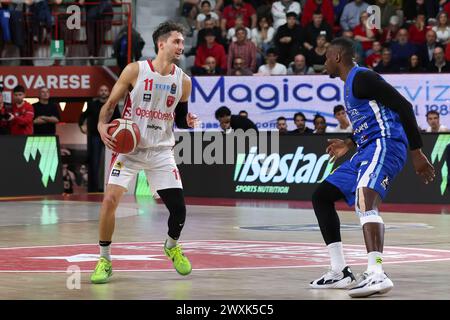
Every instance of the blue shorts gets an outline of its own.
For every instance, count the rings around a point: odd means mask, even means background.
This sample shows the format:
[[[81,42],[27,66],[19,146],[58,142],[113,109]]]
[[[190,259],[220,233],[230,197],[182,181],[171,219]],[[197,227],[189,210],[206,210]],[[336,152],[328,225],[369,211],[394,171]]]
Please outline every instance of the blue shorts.
[[[407,157],[407,147],[404,143],[389,139],[384,138],[375,140],[356,152],[351,159],[346,161],[329,175],[325,181],[335,185],[344,194],[346,202],[350,206],[355,205],[355,193],[358,188],[366,187],[375,190],[384,199],[392,181],[405,165]]]

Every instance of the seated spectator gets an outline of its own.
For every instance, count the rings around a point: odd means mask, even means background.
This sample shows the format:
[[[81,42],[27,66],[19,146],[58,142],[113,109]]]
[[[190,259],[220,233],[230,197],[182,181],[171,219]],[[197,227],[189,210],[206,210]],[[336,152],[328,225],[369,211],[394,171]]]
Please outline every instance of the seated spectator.
[[[116,58],[117,64],[122,71],[128,63],[128,26],[124,26],[117,35],[113,45],[114,53],[114,57]],[[131,61],[139,61],[142,56],[142,50],[145,46],[145,42],[139,33],[136,29],[132,28],[132,37],[131,41],[132,45],[131,52]]]
[[[195,68],[195,74],[193,69],[192,71],[193,75],[202,76],[217,76],[225,74],[225,70],[224,70],[218,66],[217,65],[216,59],[212,56],[208,56],[205,61],[205,63],[203,66]]]
[[[269,76],[270,75],[286,75],[287,71],[286,66],[277,62],[278,55],[277,54],[275,49],[272,48],[267,51],[266,58],[266,64],[259,67],[258,72],[259,75]]]
[[[433,55],[434,49],[438,46],[436,33],[432,30],[428,30],[426,33],[426,43],[419,47],[419,54],[421,62],[423,67],[428,67],[431,63],[433,60]]]
[[[236,30],[240,28],[244,28],[246,29],[247,39],[250,40],[251,40],[251,30],[243,25],[243,20],[242,16],[238,15],[235,20],[235,26],[229,29],[228,30],[227,37],[227,41],[230,43],[236,41],[236,35],[235,37]]]
[[[396,11],[394,6],[390,4],[387,0],[376,0],[376,6],[377,4],[380,8],[381,19],[380,20],[381,28],[385,28],[388,26],[390,18],[396,14]]]
[[[327,126],[326,121],[326,120],[322,115],[318,114],[316,114],[313,120],[314,125],[315,129],[313,132],[315,134],[324,134],[326,131]]]
[[[432,28],[432,30],[436,32],[437,38],[437,42],[441,44],[441,45],[445,45],[449,42],[450,36],[450,27],[449,25],[447,13],[445,11],[441,11],[443,12],[440,12],[437,18],[437,25]]]
[[[323,20],[322,12],[318,11],[313,14],[313,20],[306,26],[305,31],[305,41],[302,45],[308,50],[314,49],[314,44],[316,44],[317,37],[320,35],[325,35],[327,42],[331,41],[333,37],[331,26],[327,22]]]
[[[241,129],[245,131],[251,129],[258,131],[256,125],[248,118],[237,115],[232,115],[230,110],[227,106],[222,106],[216,110],[215,114],[215,118],[219,121],[221,128],[227,133],[239,129]]]
[[[288,133],[295,134],[302,134],[313,133],[313,130],[306,126],[306,120],[307,120],[305,116],[302,112],[297,112],[294,116],[294,121],[296,128]]]
[[[227,47],[226,39],[222,37],[221,31],[220,28],[214,25],[214,21],[210,18],[207,17],[204,22],[204,26],[203,28],[199,30],[197,37],[196,48],[192,48],[195,50],[198,47],[206,42],[205,37],[206,33],[210,30],[212,30],[215,36],[215,41],[220,44],[222,44],[226,49]],[[195,54],[195,51],[194,52],[193,54]]]
[[[268,18],[263,16],[259,19],[258,24],[256,28],[252,29],[252,41],[256,44],[258,54],[261,56],[260,60],[263,61],[263,57],[268,49],[270,48],[275,33],[275,29],[271,26],[270,27],[270,22]]]
[[[399,66],[400,71],[404,71],[407,67],[410,56],[417,53],[417,49],[415,45],[409,43],[409,35],[407,29],[401,28],[397,35],[397,41],[393,42],[390,47],[393,53],[392,57],[393,63]]]
[[[427,71],[431,73],[446,73],[450,72],[450,63],[447,63],[445,59],[444,51],[442,47],[436,47],[434,50],[433,54],[434,58],[430,65],[428,66]]]
[[[7,109],[4,103],[2,91],[3,91],[3,87],[1,86],[0,86],[0,135],[6,135],[10,133],[10,123],[9,121],[12,116],[11,111],[8,107]]]
[[[403,0],[402,9],[406,22],[412,21],[416,18],[419,13],[424,13],[427,18],[436,17],[437,13],[438,6],[436,7],[438,1],[426,0]]]
[[[277,1],[272,4],[271,12],[273,19],[273,25],[274,29],[278,29],[279,26],[284,25],[287,21],[286,14],[289,12],[293,12],[297,14],[297,16],[300,16],[301,11],[301,7],[299,3],[291,0],[279,0],[281,1]]]
[[[24,100],[25,96],[25,88],[21,85],[17,85],[13,90],[13,102],[10,116],[8,120],[10,123],[10,131],[11,135],[33,135],[33,124],[34,112],[33,107],[31,104]]]
[[[418,46],[425,44],[426,40],[425,14],[419,14],[416,18],[414,24],[410,25],[409,29],[408,29],[410,37],[410,42],[415,45]]]
[[[343,105],[336,105],[333,110],[334,114],[334,116],[338,122],[338,125],[335,127],[327,126],[326,131],[328,133],[352,133],[353,131],[352,125],[348,119],[347,114]]]
[[[224,47],[220,44],[215,41],[215,36],[214,32],[209,28],[205,35],[206,42],[198,47],[196,53],[194,65],[192,68],[192,74],[203,74],[206,64],[206,59],[211,56],[215,58],[215,60],[218,65],[222,70],[226,70],[227,66],[227,59]]]
[[[400,21],[399,17],[397,15],[390,17],[390,21],[388,27],[383,29],[383,32],[382,32],[380,41],[382,45],[386,45],[387,46],[393,41],[396,39],[398,31],[400,28]]]
[[[51,40],[52,17],[48,1],[46,0],[34,0],[30,6],[30,10],[32,14],[32,24],[31,22],[32,27],[33,41],[36,42],[46,42]],[[43,26],[44,36],[41,37],[40,30]]]
[[[360,22],[361,14],[367,10],[368,4],[362,0],[354,0],[353,2],[349,2],[344,8],[343,12],[340,19],[340,23],[341,27],[344,31],[349,30],[353,30]]]
[[[286,14],[287,18],[287,23],[279,27],[275,35],[274,40],[274,45],[277,50],[279,54],[279,62],[287,66],[288,66],[298,52],[298,50],[304,38],[302,31],[300,27],[297,23],[297,16],[294,12],[290,12]]]
[[[245,62],[244,68],[249,68],[253,73],[256,68],[256,48],[255,44],[251,41],[247,39],[247,32],[245,28],[238,28],[236,31],[236,41],[232,43],[229,48],[228,56],[228,60],[227,67],[229,76],[231,73],[232,63],[235,57],[239,57],[243,58],[244,64]]]
[[[449,132],[449,130],[445,125],[441,125],[440,122],[440,116],[439,112],[432,110],[431,110],[426,113],[426,116],[427,122],[429,126],[426,130],[426,132],[432,133],[445,132]]]
[[[381,53],[382,47],[379,41],[374,41],[372,45],[372,49],[370,55],[369,54],[365,60],[365,62],[366,66],[371,69],[375,68],[381,59]]]
[[[342,37],[351,40],[355,49],[355,62],[361,65],[365,64],[364,63],[364,59],[365,55],[362,45],[359,41],[354,40],[354,38],[353,31],[349,30],[347,31],[343,31],[342,33]]]
[[[287,126],[286,118],[282,116],[281,116],[277,118],[276,127],[278,130],[280,134],[286,134],[288,133]]]
[[[319,10],[322,14],[324,19],[330,26],[334,26],[335,19],[334,18],[334,11],[333,6],[331,0],[306,0],[304,7],[303,6],[303,11],[301,19],[301,27],[305,27],[312,21],[313,17],[313,13]]]
[[[197,24],[196,26],[198,31],[204,27],[204,22],[206,18],[210,18],[213,22],[215,26],[219,27],[219,22],[220,18],[219,18],[218,14],[213,11],[211,11],[211,5],[210,1],[206,0],[205,0],[201,2],[201,12],[197,15],[196,22],[197,20]]]
[[[238,115],[242,117],[248,118],[248,112],[244,110],[241,110]]]
[[[251,28],[251,29],[256,27],[256,12],[254,8],[251,4],[242,2],[244,0],[233,0],[233,4],[229,5],[224,8],[222,16],[221,24],[222,34],[226,38],[227,30],[231,28],[235,25],[235,20],[238,15],[241,15],[243,19],[244,27]]]
[[[39,102],[33,104],[34,116],[34,135],[56,135],[56,125],[60,120],[60,116],[59,109],[58,105],[50,101],[50,93],[48,88],[42,87],[39,91]]]
[[[408,73],[423,73],[426,71],[424,67],[423,68],[419,57],[417,54],[413,54],[410,58],[409,60],[409,64],[407,70]]]
[[[310,67],[307,65],[305,56],[302,54],[298,54],[294,57],[294,61],[289,64],[289,67],[287,71],[288,75],[300,75],[315,74],[314,70]]]
[[[258,5],[255,5],[254,8],[256,9],[257,19],[258,20],[262,18],[263,17],[265,17],[271,20],[272,21],[273,20],[272,17],[271,11],[274,0],[257,0]]]
[[[366,52],[371,49],[372,49],[373,42],[375,39],[377,35],[377,30],[374,28],[371,29],[367,28],[367,24],[369,17],[368,13],[366,12],[362,12],[360,18],[360,23],[353,29],[354,39],[357,41],[361,42],[364,52]]]
[[[229,75],[238,76],[252,76],[253,74],[252,70],[244,66],[246,65],[244,59],[240,57],[235,57],[233,61],[232,67],[230,73],[229,71]]]
[[[324,67],[326,59],[326,39],[324,35],[319,35],[317,38],[316,43],[316,47],[308,53],[308,61],[311,66],[316,73],[320,74],[325,72],[325,67]]]
[[[392,51],[388,48],[384,48],[382,51],[382,55],[381,60],[378,64],[374,69],[374,71],[381,74],[386,73],[399,73],[400,71],[399,67],[395,64],[392,61]]]

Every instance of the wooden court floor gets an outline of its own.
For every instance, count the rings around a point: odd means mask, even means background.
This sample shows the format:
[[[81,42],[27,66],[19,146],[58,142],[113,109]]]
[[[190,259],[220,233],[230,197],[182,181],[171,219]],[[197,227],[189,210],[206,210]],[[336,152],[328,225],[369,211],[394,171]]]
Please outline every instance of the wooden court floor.
[[[308,283],[327,270],[328,260],[325,248],[310,204],[299,202],[248,200],[206,199],[187,198],[188,217],[180,240],[193,266],[193,272],[185,277],[178,275],[164,255],[162,247],[166,235],[168,214],[164,206],[149,199],[125,198],[118,210],[112,250],[114,275],[110,283],[102,285],[90,285],[89,276],[95,264],[98,252],[97,243],[98,214],[101,195],[86,197],[66,197],[15,199],[0,200],[0,299],[227,299],[236,300],[259,299],[350,299],[344,290],[315,290],[309,288]],[[450,218],[448,206],[386,205],[382,214],[386,227],[384,267],[396,286],[389,294],[371,299],[450,299]],[[342,203],[339,208],[346,259],[356,274],[365,271],[366,258],[361,229],[354,213]]]

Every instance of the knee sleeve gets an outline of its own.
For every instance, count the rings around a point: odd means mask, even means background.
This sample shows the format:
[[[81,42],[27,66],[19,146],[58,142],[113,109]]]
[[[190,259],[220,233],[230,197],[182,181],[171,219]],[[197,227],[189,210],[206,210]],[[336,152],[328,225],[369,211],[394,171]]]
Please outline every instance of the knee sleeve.
[[[362,212],[358,210],[357,213],[359,217],[361,226],[364,226],[364,224],[369,223],[377,223],[384,224],[384,222],[382,218],[379,214],[378,210],[371,210],[363,212]]]
[[[159,195],[169,211],[168,228],[168,235],[173,239],[177,240],[180,236],[182,229],[183,229],[186,217],[186,208],[184,198],[183,190],[179,188],[173,188],[171,189],[166,189],[157,191]]]

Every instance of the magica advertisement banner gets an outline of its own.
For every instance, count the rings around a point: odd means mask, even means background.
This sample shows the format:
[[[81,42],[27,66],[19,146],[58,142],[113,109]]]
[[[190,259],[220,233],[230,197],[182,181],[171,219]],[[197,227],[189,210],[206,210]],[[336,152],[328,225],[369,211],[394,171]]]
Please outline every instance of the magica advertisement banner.
[[[339,104],[343,104],[343,82],[339,79],[332,79],[327,76],[315,76],[227,77],[193,77],[192,82],[192,93],[190,99],[190,110],[198,115],[202,123],[202,130],[211,130],[218,129],[218,123],[214,116],[214,111],[221,106],[227,106],[236,114],[241,110],[246,110],[249,114],[249,118],[253,120],[261,130],[267,130],[274,129],[277,117],[283,116],[288,119],[289,130],[294,128],[293,115],[297,112],[302,111],[307,119],[307,125],[313,128],[312,121],[316,113],[323,115],[330,126],[336,126],[337,122],[333,116],[333,107]],[[385,79],[397,89],[413,106],[419,126],[424,129],[428,127],[426,120],[426,113],[430,110],[437,110],[441,116],[441,123],[450,128],[450,74],[425,74],[415,75],[409,74],[407,75],[382,75]]]

